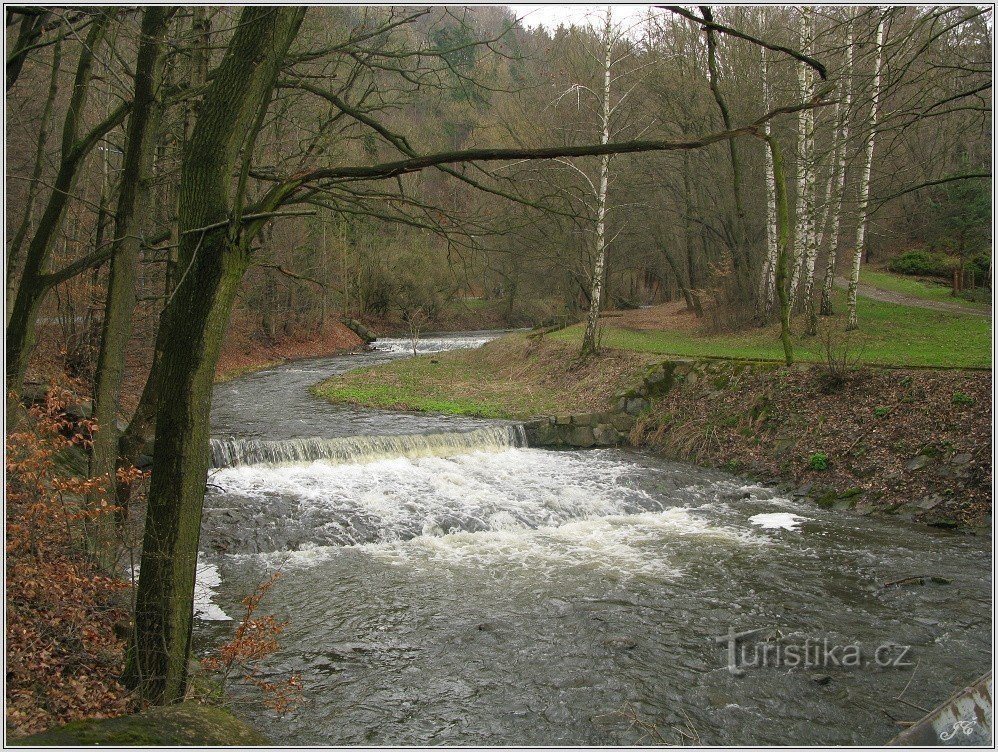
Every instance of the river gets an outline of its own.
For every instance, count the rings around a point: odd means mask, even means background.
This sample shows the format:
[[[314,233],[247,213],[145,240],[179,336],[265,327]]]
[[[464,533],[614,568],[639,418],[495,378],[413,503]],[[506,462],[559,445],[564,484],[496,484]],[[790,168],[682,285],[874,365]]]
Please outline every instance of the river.
[[[242,598],[277,569],[283,574],[262,605],[290,622],[279,653],[263,669],[265,678],[300,672],[307,702],[279,718],[235,689],[236,710],[276,743],[338,745],[628,745],[656,740],[713,744],[881,744],[922,713],[910,705],[930,708],[986,671],[991,662],[991,539],[824,510],[731,475],[664,460],[635,450],[548,451],[526,448],[515,423],[337,407],[311,398],[306,388],[333,374],[406,356],[408,342],[387,340],[373,353],[296,362],[216,385],[212,418],[216,461],[205,502],[195,641],[201,651],[229,635]],[[790,653],[765,653],[762,667],[756,639],[821,646],[821,666],[792,665]],[[419,348],[427,352],[480,345],[491,333],[425,337]],[[767,629],[749,639],[735,674],[728,668],[727,632]],[[910,575],[933,575],[922,585],[887,587],[883,584]],[[862,667],[848,662],[862,650]]]

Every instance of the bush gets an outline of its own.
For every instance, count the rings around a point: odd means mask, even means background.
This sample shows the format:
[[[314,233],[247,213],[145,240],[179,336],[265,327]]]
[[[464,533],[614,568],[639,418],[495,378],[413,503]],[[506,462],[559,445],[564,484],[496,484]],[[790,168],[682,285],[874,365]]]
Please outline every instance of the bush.
[[[973,405],[975,401],[974,398],[960,391],[958,391],[953,393],[951,400],[954,405],[967,406]]]
[[[91,479],[64,471],[70,457],[88,446],[86,435],[97,427],[87,420],[85,434],[74,432],[74,423],[64,412],[72,397],[68,391],[52,388],[6,436],[7,565],[6,578],[7,617],[6,632],[7,662],[6,692],[8,729],[24,734],[82,718],[115,716],[127,712],[131,698],[117,680],[123,670],[124,643],[114,627],[128,620],[123,593],[131,583],[104,575],[85,552],[81,541],[96,524],[106,524],[115,509],[105,498],[106,478]],[[141,473],[122,471],[121,480],[136,480]]]
[[[958,265],[958,261],[952,257],[942,253],[934,253],[923,250],[914,250],[905,253],[892,260],[888,267],[893,272],[907,275],[937,277],[948,279],[952,274],[952,270]]]
[[[874,413],[876,417],[884,417],[890,413],[890,408],[886,406],[878,406],[874,409]]]
[[[811,469],[817,471],[825,471],[828,467],[828,458],[825,452],[815,452],[809,457],[808,464]]]

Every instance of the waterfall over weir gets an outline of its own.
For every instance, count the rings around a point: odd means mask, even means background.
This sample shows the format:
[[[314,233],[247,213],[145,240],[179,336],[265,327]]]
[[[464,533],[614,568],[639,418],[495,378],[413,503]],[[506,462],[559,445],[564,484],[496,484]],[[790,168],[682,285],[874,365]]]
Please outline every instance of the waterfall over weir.
[[[508,424],[480,428],[463,432],[448,432],[402,435],[355,436],[332,438],[303,438],[273,441],[229,438],[211,438],[211,447],[215,467],[220,468],[262,464],[291,464],[325,460],[336,464],[363,463],[398,457],[442,457],[479,451],[495,452],[528,446],[524,429],[521,424]]]

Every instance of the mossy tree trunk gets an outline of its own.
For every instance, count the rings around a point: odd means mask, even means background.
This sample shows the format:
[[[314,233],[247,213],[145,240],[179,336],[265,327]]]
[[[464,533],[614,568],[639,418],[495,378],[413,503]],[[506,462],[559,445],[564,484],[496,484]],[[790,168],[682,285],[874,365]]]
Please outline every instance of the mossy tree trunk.
[[[153,436],[160,369],[166,330],[164,325],[167,313],[165,308],[160,314],[150,369],[137,406],[126,429],[118,440],[118,466],[126,467],[135,465],[143,454],[149,454]],[[210,52],[209,46],[211,29],[210,9],[196,6],[192,11],[191,32],[193,39],[184,79],[195,89],[207,83]],[[168,204],[171,208],[171,249],[166,264],[164,299],[169,299],[180,278],[177,250],[180,233],[177,224],[179,191],[172,187],[168,194]],[[188,100],[183,103],[183,120],[180,149],[182,154],[186,148],[195,114],[193,103]],[[118,482],[117,487],[117,504],[120,518],[127,518],[132,485]]]
[[[303,19],[304,8],[251,6],[244,9],[224,57],[206,93],[182,161],[179,209],[181,278],[167,306],[156,413],[156,450],[149,496],[135,614],[135,633],[129,652],[125,681],[138,688],[141,698],[156,705],[182,700],[186,687],[192,623],[193,597],[203,498],[209,461],[209,416],[212,383],[221,341],[241,279],[248,265],[252,231],[244,229],[241,217],[245,180],[232,184],[242,153],[245,174],[261,116],[269,102],[280,64]]]
[[[94,388],[94,415],[99,427],[93,443],[90,469],[92,477],[108,476],[110,489],[114,489],[113,474],[117,452],[117,418],[126,352],[132,329],[132,317],[136,300],[135,283],[141,239],[150,209],[150,181],[160,108],[157,100],[162,79],[166,32],[172,11],[163,6],[150,6],[144,12],[135,75],[133,104],[128,126],[120,188],[116,211],[111,264]],[[105,534],[99,542],[102,552],[109,553],[110,542]]]

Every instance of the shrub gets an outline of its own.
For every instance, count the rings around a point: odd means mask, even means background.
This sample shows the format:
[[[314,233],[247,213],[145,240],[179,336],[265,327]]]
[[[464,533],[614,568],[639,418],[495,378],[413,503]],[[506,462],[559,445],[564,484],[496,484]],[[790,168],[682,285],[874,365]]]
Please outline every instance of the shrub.
[[[923,250],[913,250],[900,255],[891,261],[888,268],[893,272],[907,275],[937,277],[948,279],[952,274],[952,270],[959,264],[954,258],[942,253],[935,253]]]
[[[973,405],[975,401],[974,398],[961,391],[958,391],[953,393],[951,400],[954,405],[966,406]]]
[[[825,452],[815,452],[809,457],[808,464],[811,469],[817,471],[825,471],[828,467],[828,458]]]
[[[874,413],[876,417],[884,417],[890,413],[890,408],[886,406],[878,406],[874,409]]]
[[[257,587],[255,591],[242,600],[245,611],[232,639],[222,645],[213,653],[202,660],[200,668],[217,682],[217,695],[224,698],[227,683],[233,679],[245,686],[256,687],[263,695],[263,704],[281,715],[301,702],[303,685],[299,674],[293,673],[282,680],[269,681],[261,670],[261,662],[279,650],[278,638],[288,624],[271,615],[256,615],[260,602],[280,576],[279,571]]]
[[[30,733],[77,719],[120,715],[128,711],[129,697],[117,680],[123,668],[124,641],[116,634],[116,625],[127,623],[126,600],[121,597],[129,582],[104,576],[82,548],[86,533],[115,510],[104,498],[105,479],[88,479],[66,470],[73,463],[68,460],[89,442],[64,414],[70,392],[53,388],[9,433],[6,440],[7,562],[6,580],[7,616],[7,670],[6,691],[8,728],[20,733]],[[95,431],[96,425],[88,421],[85,428]]]

